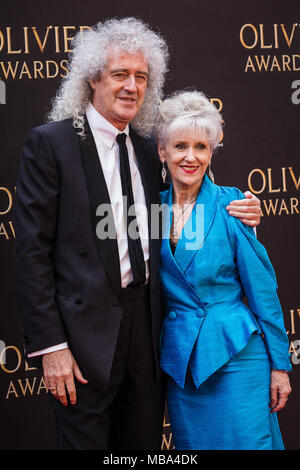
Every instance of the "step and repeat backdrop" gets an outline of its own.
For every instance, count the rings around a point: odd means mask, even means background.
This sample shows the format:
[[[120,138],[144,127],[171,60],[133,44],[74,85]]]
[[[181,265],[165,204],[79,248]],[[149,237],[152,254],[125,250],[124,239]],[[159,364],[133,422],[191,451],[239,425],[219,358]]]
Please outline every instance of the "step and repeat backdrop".
[[[0,449],[55,449],[54,423],[48,403],[47,391],[41,373],[27,364],[24,354],[13,281],[11,260],[15,234],[12,218],[15,194],[15,185],[20,153],[26,136],[31,128],[44,122],[50,102],[62,77],[67,74],[67,64],[72,38],[79,31],[83,32],[98,21],[113,17],[136,16],[147,22],[165,37],[170,47],[171,57],[165,92],[188,88],[194,88],[204,91],[221,112],[225,123],[223,140],[213,160],[213,170],[217,184],[239,187],[243,191],[250,190],[260,198],[263,216],[256,235],[266,247],[277,274],[280,300],[283,308],[293,367],[291,382],[293,390],[286,408],[278,414],[286,449],[300,449],[299,423],[300,409],[300,322],[299,255],[300,123],[300,8],[297,0],[277,1],[199,0],[171,1],[101,0],[69,1],[63,0],[21,2],[12,0],[1,5],[0,28],[0,130],[1,134],[0,183],[0,400],[1,419]],[[166,415],[162,443],[163,449],[173,449],[172,432]]]

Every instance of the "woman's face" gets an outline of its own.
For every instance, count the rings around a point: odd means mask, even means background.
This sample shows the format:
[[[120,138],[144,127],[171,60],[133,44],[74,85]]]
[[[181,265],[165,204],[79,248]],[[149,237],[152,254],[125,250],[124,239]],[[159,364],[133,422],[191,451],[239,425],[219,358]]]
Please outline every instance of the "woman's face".
[[[175,190],[188,189],[192,190],[200,187],[203,177],[211,159],[212,151],[208,142],[201,131],[190,129],[180,131],[176,132],[166,140],[164,147],[159,145],[158,149],[161,161],[167,163]]]

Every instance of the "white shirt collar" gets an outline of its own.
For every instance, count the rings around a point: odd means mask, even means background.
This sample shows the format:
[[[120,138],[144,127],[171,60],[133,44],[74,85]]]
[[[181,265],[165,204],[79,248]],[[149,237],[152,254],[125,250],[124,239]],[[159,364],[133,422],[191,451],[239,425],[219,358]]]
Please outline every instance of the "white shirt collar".
[[[99,137],[104,144],[111,148],[115,142],[116,138],[119,133],[126,133],[127,137],[129,134],[129,126],[128,124],[122,132],[121,132],[102,116],[94,107],[90,102],[86,109],[86,115],[91,129],[96,141]]]

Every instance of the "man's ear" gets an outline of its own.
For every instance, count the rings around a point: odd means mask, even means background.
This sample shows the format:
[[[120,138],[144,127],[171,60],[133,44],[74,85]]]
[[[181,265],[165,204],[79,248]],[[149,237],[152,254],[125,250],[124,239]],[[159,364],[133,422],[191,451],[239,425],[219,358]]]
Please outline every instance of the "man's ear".
[[[96,86],[95,81],[96,80],[92,79],[90,81],[89,79],[90,88],[91,86],[92,90],[95,90]]]

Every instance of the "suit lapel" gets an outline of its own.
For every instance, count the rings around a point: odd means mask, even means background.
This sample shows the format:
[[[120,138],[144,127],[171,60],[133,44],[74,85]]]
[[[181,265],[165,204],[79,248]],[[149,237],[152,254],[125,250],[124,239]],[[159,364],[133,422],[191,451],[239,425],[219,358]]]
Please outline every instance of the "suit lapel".
[[[161,238],[159,233],[157,233],[157,237],[151,235],[152,222],[155,223],[155,221],[151,221],[151,205],[155,204],[159,205],[159,197],[157,185],[153,182],[156,175],[153,174],[153,169],[149,163],[153,157],[152,155],[148,157],[149,149],[149,143],[143,138],[134,132],[132,128],[130,128],[130,135],[134,148],[140,173],[145,194],[146,203],[148,214],[149,251],[150,257],[150,284],[152,289],[154,286],[158,271],[160,256],[160,242]],[[156,235],[155,229],[154,231]]]
[[[111,283],[119,298],[121,291],[121,282],[120,265],[116,235],[116,231],[113,216],[111,217],[110,230],[110,238],[101,239],[97,236],[96,229],[98,223],[107,216],[106,212],[101,216],[96,214],[99,204],[107,204],[111,209],[111,203],[104,176],[100,162],[95,142],[87,120],[85,121],[86,137],[84,140],[79,138],[79,142],[81,153],[82,161],[89,198],[92,229],[98,254],[107,275]]]

